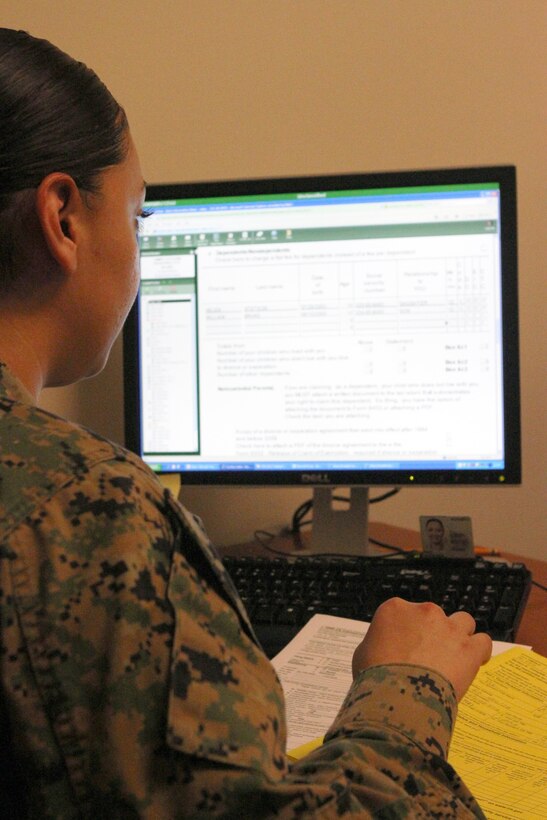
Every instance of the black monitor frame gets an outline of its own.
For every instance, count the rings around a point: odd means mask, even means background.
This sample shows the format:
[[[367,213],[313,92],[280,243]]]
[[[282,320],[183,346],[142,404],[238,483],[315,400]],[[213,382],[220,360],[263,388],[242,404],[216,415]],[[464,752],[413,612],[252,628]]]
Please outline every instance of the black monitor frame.
[[[500,204],[502,284],[504,432],[505,469],[464,470],[418,469],[411,472],[384,470],[335,471],[322,473],[259,471],[193,471],[183,473],[183,483],[196,485],[267,486],[335,486],[366,487],[378,485],[417,486],[488,485],[519,484],[521,479],[517,249],[516,169],[512,166],[483,167],[323,176],[241,180],[179,184],[152,185],[148,187],[147,200],[253,195],[352,189],[363,189],[498,182],[501,190]],[[127,447],[140,455],[141,429],[140,424],[139,311],[137,299],[124,328],[125,433]]]

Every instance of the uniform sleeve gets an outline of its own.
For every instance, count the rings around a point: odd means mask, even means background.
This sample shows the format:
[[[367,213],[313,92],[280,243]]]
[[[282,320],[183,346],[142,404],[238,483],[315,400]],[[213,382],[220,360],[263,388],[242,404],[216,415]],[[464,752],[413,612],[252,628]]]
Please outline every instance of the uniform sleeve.
[[[394,818],[484,818],[482,811],[466,787],[445,759],[455,710],[455,700],[452,688],[440,675],[420,667],[388,666],[366,670],[354,683],[322,746],[272,780],[259,771],[224,765],[193,766],[187,789],[188,805],[192,806],[192,818],[236,817],[239,809],[242,817],[294,819],[303,817],[327,819],[357,817]]]
[[[484,817],[481,809],[446,759],[456,713],[456,699],[451,685],[439,674],[427,669],[405,665],[390,665],[371,668],[360,674],[353,684],[337,717],[326,736],[323,746],[293,767],[291,776],[310,777],[333,765],[344,772],[343,788],[334,801],[338,808],[345,804],[349,815],[365,810],[375,817]]]

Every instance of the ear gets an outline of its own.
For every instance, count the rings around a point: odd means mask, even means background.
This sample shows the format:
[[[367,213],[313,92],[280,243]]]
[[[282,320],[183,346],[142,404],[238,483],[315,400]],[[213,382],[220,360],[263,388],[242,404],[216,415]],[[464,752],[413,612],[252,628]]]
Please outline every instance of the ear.
[[[78,255],[78,228],[82,215],[82,209],[86,207],[79,190],[73,178],[68,174],[57,172],[45,177],[39,185],[36,195],[36,211],[41,227],[45,242],[52,257],[65,273],[74,273],[77,267]]]

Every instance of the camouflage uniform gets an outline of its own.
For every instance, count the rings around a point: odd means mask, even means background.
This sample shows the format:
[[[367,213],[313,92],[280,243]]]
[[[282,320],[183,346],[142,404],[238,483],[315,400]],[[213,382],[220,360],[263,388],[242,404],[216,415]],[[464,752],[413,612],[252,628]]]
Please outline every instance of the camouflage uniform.
[[[404,817],[483,817],[480,809],[445,759],[456,708],[453,690],[442,677],[425,669],[406,666],[375,667],[360,675],[353,685],[323,747],[290,768],[285,755],[286,732],[283,695],[274,670],[257,645],[244,610],[222,564],[193,517],[179,505],[137,457],[102,438],[33,406],[23,387],[0,364],[0,590],[2,703],[9,724],[11,769],[22,773],[29,817],[45,818],[199,818]]]

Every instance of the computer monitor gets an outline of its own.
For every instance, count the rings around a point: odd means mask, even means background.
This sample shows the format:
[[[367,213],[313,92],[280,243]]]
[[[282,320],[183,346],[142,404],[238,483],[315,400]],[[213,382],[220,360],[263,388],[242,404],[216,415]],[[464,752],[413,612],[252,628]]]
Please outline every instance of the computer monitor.
[[[179,473],[184,484],[307,486],[315,488],[314,539],[317,550],[366,551],[367,489],[376,485],[500,485],[520,482],[520,437],[517,289],[516,175],[514,167],[505,166],[148,186],[146,208],[152,211],[140,234],[142,287],[124,331],[126,441],[155,471]],[[331,489],[338,486],[352,487],[352,505],[344,518],[329,505]]]

